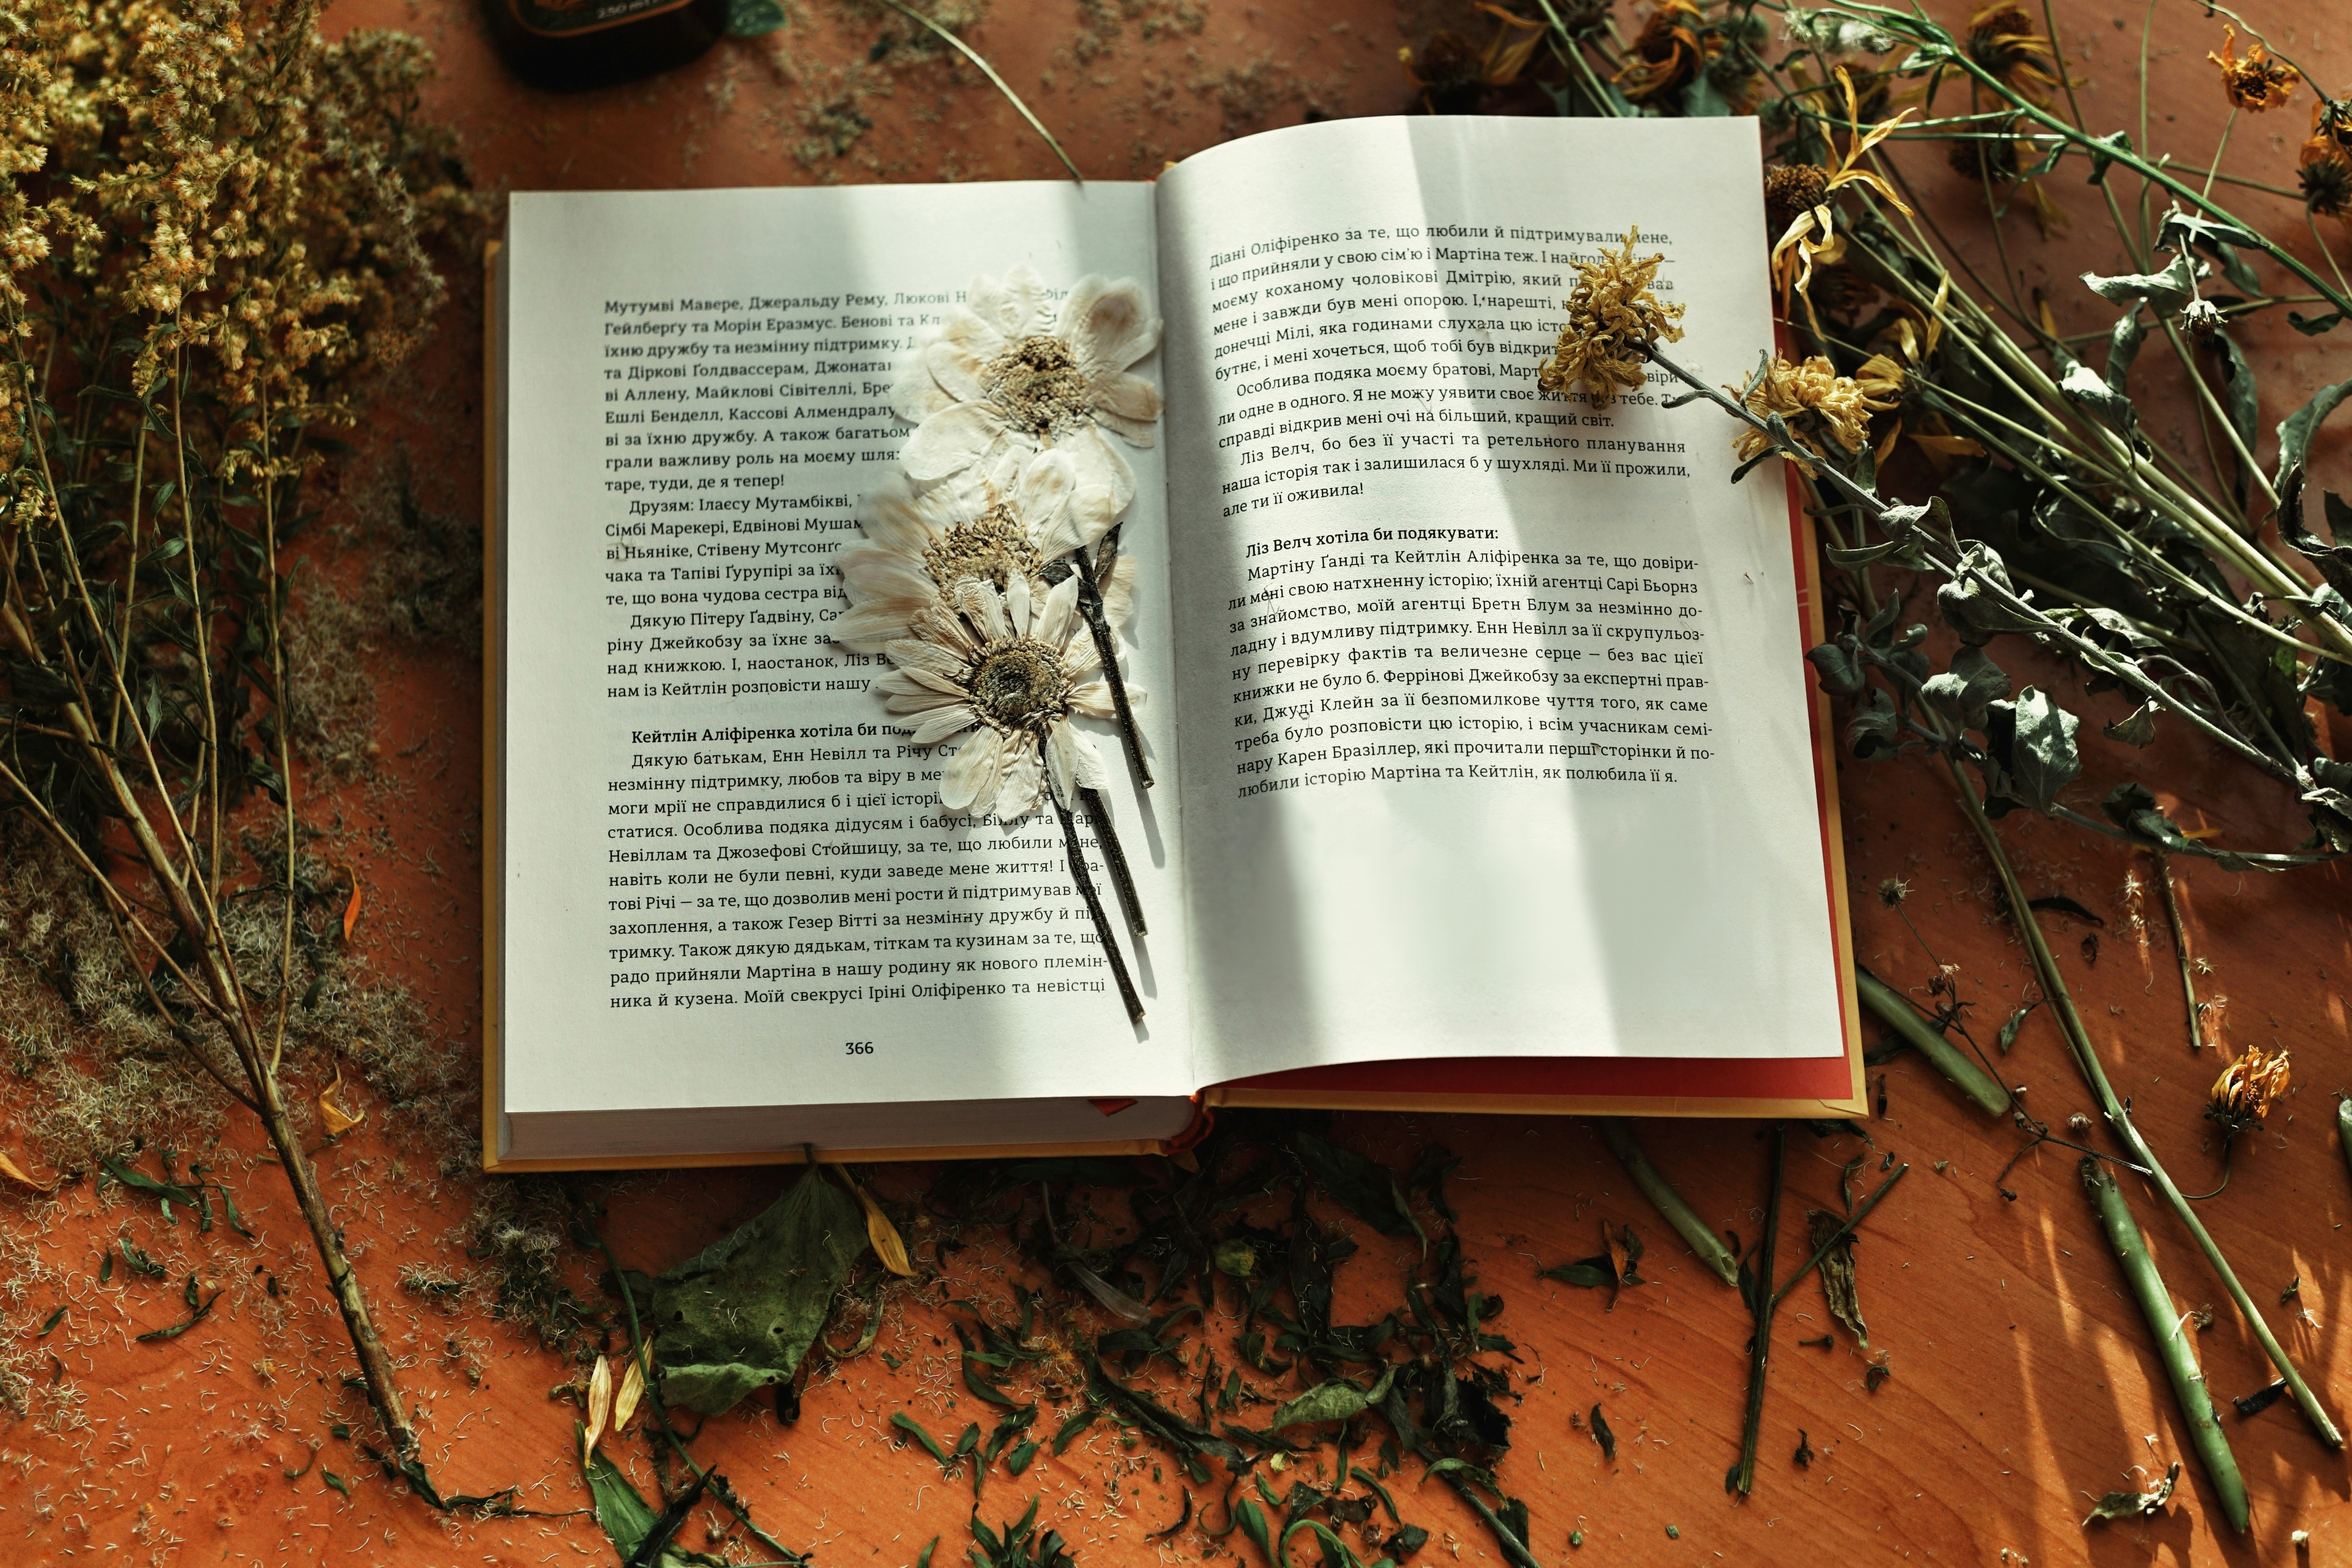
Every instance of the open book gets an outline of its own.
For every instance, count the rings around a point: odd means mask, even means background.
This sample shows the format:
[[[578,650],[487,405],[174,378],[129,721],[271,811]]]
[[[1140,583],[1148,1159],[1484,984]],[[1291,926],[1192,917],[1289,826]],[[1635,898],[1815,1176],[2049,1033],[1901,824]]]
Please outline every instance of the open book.
[[[1734,384],[1772,342],[1755,122],[1378,119],[1287,128],[1202,152],[1150,183],[1032,183],[513,195],[491,290],[486,1156],[498,1168],[1170,1146],[1215,1104],[1685,1113],[1846,1113],[1862,1105],[1833,778],[1802,649],[1817,638],[1807,528],[1771,466],[1733,485],[1729,423],[1653,384],[1603,410],[1537,391],[1580,262],[1635,231],[1685,314],[1681,361]],[[929,745],[874,688],[898,655],[853,651],[841,557],[943,484],[1043,482],[986,445],[990,363],[931,351],[943,326],[969,350],[973,306],[999,334],[1075,332],[1097,383],[1042,424],[1069,507],[1119,509],[1121,657],[1150,788],[1109,723],[1072,716],[1130,868],[1144,936],[1114,923],[1144,1016],[1132,1023],[1076,883],[1051,788],[990,781],[974,809],[961,733]],[[1083,815],[1073,831],[1113,919],[1104,840]]]

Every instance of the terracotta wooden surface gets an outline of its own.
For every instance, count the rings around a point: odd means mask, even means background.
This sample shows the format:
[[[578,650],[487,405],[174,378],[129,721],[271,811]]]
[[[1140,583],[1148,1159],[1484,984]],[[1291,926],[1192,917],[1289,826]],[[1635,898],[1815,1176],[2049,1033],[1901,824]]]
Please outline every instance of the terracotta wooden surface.
[[[1799,1348],[1829,1326],[1817,1286],[1793,1292],[1777,1331],[1756,1496],[1734,1506],[1722,1488],[1737,1446],[1748,1321],[1734,1297],[1684,1260],[1585,1126],[1566,1122],[1351,1116],[1342,1139],[1399,1162],[1433,1139],[1462,1152],[1458,1227],[1527,1374],[1503,1478],[1531,1506],[1538,1559],[1631,1563],[2286,1563],[2303,1529],[2311,1563],[2352,1562],[2352,1476],[2284,1405],[2226,1425],[2253,1499],[2253,1533],[2225,1540],[2200,1476],[2155,1521],[2084,1531],[2087,1495],[2135,1485],[2183,1455],[2179,1417],[2063,1150],[2030,1155],[1999,1194],[1992,1178],[2019,1145],[1907,1056],[1890,1065],[1870,1141],[1792,1135],[1785,1260],[1798,1252],[1803,1207],[1836,1207],[1840,1167],[1858,1152],[1908,1162],[1910,1174],[1869,1222],[1857,1254],[1863,1308],[1893,1375],[1873,1394],[1853,1350]],[[259,1239],[171,1231],[79,1186],[47,1210],[0,1201],[71,1280],[47,1416],[0,1427],[0,1561],[524,1565],[612,1560],[586,1519],[448,1523],[383,1481],[330,1425],[367,1428],[339,1328],[283,1186],[241,1130],[226,1168]],[[803,0],[786,30],[653,82],[568,100],[531,94],[501,75],[467,5],[345,0],[329,26],[397,26],[424,33],[443,60],[427,104],[461,129],[466,162],[484,189],[1054,176],[1052,159],[970,70],[874,47],[892,28],[878,11]],[[2352,1361],[2336,1327],[2352,1303],[2343,1257],[2352,1187],[2332,1129],[2336,1092],[2352,1086],[2342,977],[2352,971],[2352,877],[2238,875],[2181,867],[2188,919],[2230,1053],[2253,1043],[2292,1050],[2298,1091],[2241,1150],[2233,1185],[2205,1218],[2340,1421],[2352,1412]],[[1394,54],[1438,23],[1482,30],[1453,9],[1099,0],[1084,7],[998,5],[971,35],[1096,176],[1137,177],[1225,136],[1324,115],[1400,112],[1412,101]],[[370,1124],[320,1162],[448,1490],[520,1486],[534,1509],[580,1509],[570,1406],[549,1396],[572,1371],[467,1301],[445,1310],[394,1288],[404,1263],[466,1269],[452,1239],[476,1192]],[[370,889],[360,946],[426,1003],[442,1050],[478,1051],[478,669],[457,650],[378,650],[380,773],[325,812]],[[878,1349],[809,1391],[796,1426],[751,1406],[708,1423],[695,1448],[728,1473],[772,1532],[826,1563],[906,1564],[936,1534],[942,1563],[961,1560],[969,1496],[885,1435],[901,1409],[950,1434],[981,1414],[953,1392],[942,1316],[912,1298],[895,1304]],[[2105,924],[2046,917],[2113,1073],[2186,1186],[2213,1168],[2201,1103],[2220,1059],[2189,1051],[2170,941],[2145,858],[2076,832],[2012,817],[2004,827],[2032,894],[2064,894]],[[1917,990],[1946,964],[1987,1039],[2024,991],[2024,955],[1993,911],[1989,873],[1944,786],[1920,765],[1847,766],[1843,779],[1860,953],[1876,972]],[[1087,1564],[1226,1555],[1193,1531],[1146,1542],[1178,1512],[1175,1469],[1097,1431],[1082,1446],[987,1489],[988,1517],[1014,1517],[1032,1494]],[[478,515],[478,291],[462,274],[435,342],[364,438],[376,452],[405,445],[427,506]],[[611,1189],[608,1233],[632,1267],[667,1268],[767,1205],[792,1172],[635,1176]],[[1753,1124],[1646,1125],[1643,1139],[1709,1220],[1754,1239],[1767,1156]],[[2159,0],[2158,139],[2190,162],[2209,158],[2225,112],[2201,57],[2220,30],[2187,0]],[[2180,1308],[2219,1304],[2198,1344],[2220,1404],[2266,1381],[2264,1362],[2179,1228],[2126,1183]],[[2186,824],[2273,847],[2300,836],[2289,800],[2170,738],[2151,768],[2179,780]],[[131,1337],[176,1317],[176,1302],[96,1284],[98,1249],[121,1228],[228,1292],[208,1322],[166,1344]],[[2140,6],[2060,4],[2056,16],[2094,120],[2127,119]],[[2072,273],[2121,267],[2086,188],[2061,182],[2078,238],[2046,248],[2013,218],[2009,254],[2075,330],[2101,324]],[[1537,1281],[1536,1268],[1595,1252],[1601,1224],[1631,1222],[1651,1239],[1654,1281],[1619,1299]],[[2264,429],[2343,368],[2340,349],[2282,333],[2259,340]],[[2039,1014],[2004,1065],[2045,1120],[2094,1107]],[[2341,90],[2352,57],[2341,8],[2272,5],[2284,41]],[[2308,95],[2285,112],[2239,125],[2223,169],[2286,183]],[[1435,1534],[1422,1561],[1497,1562],[1492,1539],[1438,1488],[1398,1500]],[[1340,1318],[1393,1302],[1407,1250],[1370,1236],[1341,1274]],[[1937,164],[1915,161],[1972,262],[2001,267],[1963,186]],[[1006,1259],[961,1254],[956,1289],[1003,1291]],[[2093,744],[2084,789],[2102,789],[2139,759]],[[1619,1438],[1613,1463],[1570,1421],[1599,1402]],[[883,1168],[877,1186],[910,1197],[931,1173]],[[2292,206],[2248,204],[2284,234],[2303,233]],[[2184,412],[2157,437],[2187,453],[2197,439]],[[1900,916],[1874,895],[1888,877],[1912,887]],[[2340,442],[2322,465],[2352,489]],[[2074,677],[2039,673],[2073,701]]]

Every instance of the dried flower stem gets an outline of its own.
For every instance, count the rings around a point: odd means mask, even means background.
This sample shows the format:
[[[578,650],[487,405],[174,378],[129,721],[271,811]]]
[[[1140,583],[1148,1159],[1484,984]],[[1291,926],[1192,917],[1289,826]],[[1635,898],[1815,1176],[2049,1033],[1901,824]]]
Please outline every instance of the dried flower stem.
[[[2340,1099],[2336,1114],[2336,1127],[2340,1144],[2346,1157],[2348,1167],[2352,1167],[2352,1098]]]
[[[1726,1478],[1726,1491],[1745,1498],[1752,1493],[1769,1356],[1771,1322],[1780,1297],[1770,1292],[1785,1169],[1786,1127],[1777,1121],[1772,1125],[1773,1147],[1770,1183],[1761,1237],[1751,1260],[1753,1273],[1747,1284],[1753,1318],[1749,1372],[1739,1460]]]
[[[1132,1023],[1139,1024],[1144,1017],[1144,1006],[1137,991],[1087,865],[1073,815],[1067,804],[1049,789],[1066,840],[1072,874],[1087,909],[1105,957],[1110,967],[1121,998]]]
[[[1601,1115],[1592,1119],[1601,1139],[1659,1215],[1680,1235],[1708,1269],[1727,1285],[1738,1287],[1738,1266],[1729,1250],[1680,1196],[1638,1146],[1624,1118]]]
[[[1854,971],[1860,1001],[1878,1019],[1895,1030],[1981,1110],[1996,1117],[2006,1113],[2011,1102],[2008,1091],[1975,1062],[1927,1023],[1900,994],[1858,966]]]
[[[1105,853],[1107,867],[1133,935],[1139,936],[1148,934],[1140,900],[1110,813],[1109,803],[1099,790],[1081,787],[1077,791]]]
[[[2046,940],[2034,918],[1994,826],[1959,766],[1948,755],[1944,759],[1966,815],[1994,866],[2043,990],[2058,1018],[2069,1049],[2110,1124],[2191,1235],[2318,1437],[2332,1449],[2343,1448],[2342,1434],[2276,1338],[2219,1248],[2145,1139],[2110,1082]]]
[[[2173,1301],[2147,1249],[2142,1233],[2113,1175],[2096,1158],[2085,1157],[2080,1166],[2082,1180],[2157,1346],[2188,1430],[2189,1443],[2217,1492],[2224,1518],[2241,1534],[2249,1528],[2249,1507],[2245,1486],[2223,1431],[2215,1416],[2212,1398],[2186,1329],[2187,1318],[2175,1311]]]
[[[1138,782],[1144,789],[1153,788],[1155,781],[1141,745],[1119,661],[1117,635],[1108,624],[1100,589],[1117,565],[1119,527],[1114,526],[1098,546],[1091,568],[1081,554],[1073,566],[1079,583],[1079,610],[1091,631],[1110,691],[1122,742]]]
[[[2158,883],[2161,890],[2176,953],[2187,1012],[2187,1028],[2192,1050],[2200,1050],[2207,1044],[2202,1038],[2200,1006],[2195,990],[2191,960],[2187,936],[2168,859],[2161,852],[2152,852]]]

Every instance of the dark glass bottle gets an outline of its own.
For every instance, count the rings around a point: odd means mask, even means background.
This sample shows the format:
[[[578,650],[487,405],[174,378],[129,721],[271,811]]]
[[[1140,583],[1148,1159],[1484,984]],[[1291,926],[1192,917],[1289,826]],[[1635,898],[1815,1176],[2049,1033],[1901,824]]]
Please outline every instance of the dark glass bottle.
[[[730,0],[483,0],[490,28],[502,57],[526,82],[558,92],[583,90],[647,76],[688,62],[705,53],[727,30]]]

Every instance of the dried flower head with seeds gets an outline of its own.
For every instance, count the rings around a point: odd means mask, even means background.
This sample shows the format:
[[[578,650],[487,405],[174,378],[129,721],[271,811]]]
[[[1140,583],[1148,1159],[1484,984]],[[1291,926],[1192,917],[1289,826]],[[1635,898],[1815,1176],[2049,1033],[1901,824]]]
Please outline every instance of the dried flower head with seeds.
[[[1105,432],[1138,447],[1150,447],[1162,401],[1156,386],[1129,370],[1158,346],[1161,326],[1135,281],[1082,277],[1057,308],[1039,275],[1024,265],[1002,279],[975,277],[962,304],[950,307],[941,328],[924,340],[902,370],[890,395],[894,412],[917,428],[901,459],[907,476],[920,486],[966,476],[1009,486],[1022,459],[1045,448],[1066,451],[1074,461],[1077,490],[1105,490],[1114,516],[1125,510],[1136,495],[1135,476]]]
[[[1067,577],[1038,598],[1026,574],[1013,574],[1003,591],[978,577],[961,580],[952,592],[956,612],[919,616],[909,635],[888,643],[884,651],[895,668],[874,684],[915,746],[931,746],[966,735],[944,771],[940,793],[945,810],[1014,821],[1040,806],[1047,784],[1064,805],[1075,800],[1075,789],[1101,788],[1108,776],[1097,750],[1069,721],[1074,715],[1109,719],[1115,714],[1099,656],[1077,610],[1078,580]]]
[[[2211,1088],[2205,1114],[2221,1125],[2226,1134],[2232,1136],[2262,1123],[2274,1100],[2286,1090],[2289,1081],[2289,1053],[2249,1047],[2245,1053],[2225,1068]]]
[[[1518,16],[1486,0],[1475,8],[1496,20],[1496,29],[1482,51],[1454,31],[1440,29],[1417,54],[1409,46],[1399,50],[1399,61],[1408,79],[1421,90],[1422,108],[1431,114],[1475,113],[1489,96],[1517,82],[1544,36],[1545,23]],[[1574,26],[1564,16],[1562,25]]]
[[[2219,54],[2209,53],[2208,59],[2220,69],[2224,93],[2234,109],[2261,112],[2287,103],[2300,79],[2298,72],[2283,62],[2270,57],[2261,41],[2251,42],[2247,55],[2242,58],[2234,55],[2235,27],[2225,24],[2225,37]]]
[[[1546,392],[1568,398],[1580,383],[1585,400],[1594,408],[1607,407],[1622,392],[1643,385],[1646,346],[1656,340],[1677,341],[1685,335],[1679,324],[1685,307],[1660,302],[1653,290],[1664,253],[1636,260],[1633,254],[1640,231],[1633,229],[1618,253],[1603,249],[1600,263],[1574,263],[1580,278],[1564,305],[1568,316],[1551,356],[1538,367],[1538,384]]]
[[[1867,444],[1869,416],[1896,405],[1883,391],[1837,373],[1830,359],[1816,354],[1799,363],[1776,355],[1747,386],[1733,392],[1757,416],[1780,415],[1796,443],[1818,455],[1826,455],[1825,446],[1831,442],[1850,455]],[[1743,462],[1773,450],[1769,440],[1760,432],[1743,424],[1735,439],[1734,451]],[[1816,473],[1811,464],[1799,463],[1809,477]]]
[[[2316,136],[2304,144],[2297,173],[2298,187],[2306,209],[2311,214],[2343,219],[2352,213],[2352,157],[2326,138]]]
[[[1077,488],[1076,464],[1067,451],[1054,449],[1026,456],[1007,487],[970,476],[919,489],[896,471],[861,505],[859,520],[866,538],[844,549],[835,562],[852,607],[834,626],[833,639],[859,653],[877,653],[926,613],[952,613],[952,591],[964,580],[982,580],[1003,593],[1015,575],[1025,576],[1039,599],[1049,591],[1048,568],[1060,558],[1096,544],[1114,521],[1108,490]],[[1106,612],[1114,628],[1123,623],[1131,609],[1136,561],[1122,556],[1104,590]]]

